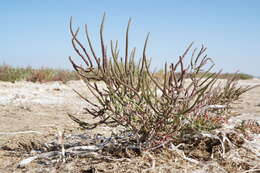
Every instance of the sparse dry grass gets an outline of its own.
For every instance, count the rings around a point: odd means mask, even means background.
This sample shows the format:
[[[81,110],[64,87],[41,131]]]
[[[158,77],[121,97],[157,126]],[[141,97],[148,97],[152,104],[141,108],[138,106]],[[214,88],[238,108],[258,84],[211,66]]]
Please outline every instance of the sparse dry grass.
[[[36,82],[40,82],[59,81],[66,82],[70,80],[79,80],[80,78],[76,73],[76,72],[68,70],[60,69],[54,69],[46,67],[43,67],[39,69],[33,69],[33,68],[29,66],[24,68],[20,67],[13,67],[9,65],[5,64],[1,64],[3,65],[0,65],[0,81],[7,81],[12,82],[25,80],[26,81]],[[226,73],[218,76],[219,79],[227,79],[231,77],[236,76],[237,80],[242,80],[251,79],[254,77],[248,74],[240,73],[234,74],[236,73]],[[158,79],[163,79],[163,72],[164,71],[160,70],[156,72],[155,72],[154,76]]]
[[[75,72],[67,70],[47,68],[43,67],[39,69],[33,69],[33,68],[29,66],[25,68],[15,67],[13,67],[9,65],[4,64],[0,66],[0,81],[7,81],[12,82],[24,80],[24,81],[37,82],[42,82],[59,81],[66,82],[70,80],[77,80],[81,79],[79,77]]]

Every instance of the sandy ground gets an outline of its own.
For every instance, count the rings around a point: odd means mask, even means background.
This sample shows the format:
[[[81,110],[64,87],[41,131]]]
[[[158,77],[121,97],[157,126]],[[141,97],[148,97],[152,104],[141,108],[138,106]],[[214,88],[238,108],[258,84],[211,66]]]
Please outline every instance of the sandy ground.
[[[69,119],[67,115],[68,113],[80,116],[88,122],[92,122],[90,118],[83,115],[83,109],[86,104],[73,90],[74,88],[85,96],[91,97],[83,82],[81,81],[71,81],[66,84],[59,82],[53,82],[41,84],[40,83],[22,82],[11,83],[7,82],[0,82],[0,133],[9,132],[27,131],[29,130],[34,131],[38,131],[42,133],[47,129],[51,127],[65,128],[68,127],[74,127],[77,125]],[[103,127],[94,131],[100,133],[104,132]],[[1,145],[1,139],[0,142]]]
[[[7,82],[0,82],[0,146],[13,139],[17,135],[12,135],[13,132],[35,131],[42,136],[52,133],[55,134],[56,127],[62,129],[74,131],[78,129],[78,125],[71,120],[67,115],[67,113],[75,114],[89,122],[94,122],[91,118],[83,114],[83,109],[86,104],[72,89],[72,88],[77,90],[85,96],[92,97],[82,81],[71,81],[65,84],[58,82],[43,83],[43,84],[27,82],[17,82],[13,83]],[[236,102],[232,107],[236,115],[233,119],[234,121],[246,119],[254,119],[260,122],[260,87],[257,87],[244,94],[239,101]],[[87,132],[91,134],[98,133],[108,135],[114,130],[106,127],[100,127],[92,131]],[[254,79],[250,80],[239,81],[239,85],[244,86],[248,86],[260,85],[260,79]],[[1,168],[3,161],[0,157],[0,171],[1,173]],[[40,138],[39,139],[44,140],[44,138]]]
[[[92,122],[90,118],[83,115],[83,109],[86,104],[72,89],[75,89],[85,96],[92,97],[82,81],[71,81],[66,84],[59,82],[54,82],[39,84],[41,83],[21,82],[12,83],[6,82],[0,82],[0,132],[12,132],[29,130],[33,130],[43,132],[44,128],[42,127],[54,126],[61,127],[70,126],[74,126],[76,125],[68,118],[67,113],[82,115],[85,120]],[[252,118],[260,120],[260,87],[258,87],[242,95],[241,99],[233,105],[234,111],[237,112],[239,119],[245,119]],[[239,85],[248,86],[260,85],[260,79],[255,79],[253,80],[243,80],[239,81]],[[102,132],[102,127],[99,131]]]

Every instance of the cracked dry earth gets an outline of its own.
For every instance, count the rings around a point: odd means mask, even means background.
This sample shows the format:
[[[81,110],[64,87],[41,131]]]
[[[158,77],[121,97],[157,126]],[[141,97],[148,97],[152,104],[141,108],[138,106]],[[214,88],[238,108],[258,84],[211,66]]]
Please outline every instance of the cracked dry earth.
[[[82,81],[71,81],[64,84],[62,82],[38,83],[34,83],[21,81],[13,83],[7,82],[0,82],[0,173],[6,172],[6,168],[15,167],[22,158],[13,154],[13,156],[5,155],[5,152],[1,150],[1,147],[8,143],[10,147],[17,147],[20,140],[29,140],[34,139],[41,142],[47,141],[57,135],[57,129],[64,129],[66,133],[78,133],[83,131],[67,116],[67,113],[74,114],[87,122],[92,122],[95,121],[85,115],[83,109],[86,105],[84,101],[72,90],[75,89],[87,97],[92,97]],[[253,119],[260,122],[260,87],[256,87],[243,95],[232,107],[235,117],[231,118],[234,121]],[[86,133],[90,135],[95,134],[101,134],[108,137],[113,131],[114,129],[106,127],[99,127]],[[246,86],[251,86],[260,85],[260,79],[254,79],[250,80],[243,80],[239,81],[239,85]],[[26,131],[31,131],[31,133],[22,133]]]

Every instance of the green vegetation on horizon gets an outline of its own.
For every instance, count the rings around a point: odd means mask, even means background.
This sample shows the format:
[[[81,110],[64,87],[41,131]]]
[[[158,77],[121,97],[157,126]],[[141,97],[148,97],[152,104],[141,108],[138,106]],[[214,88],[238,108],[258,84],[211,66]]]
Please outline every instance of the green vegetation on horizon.
[[[68,70],[62,69],[56,69],[45,67],[44,67],[37,69],[33,68],[29,66],[24,68],[22,67],[13,67],[9,65],[5,64],[1,64],[3,65],[0,65],[0,81],[7,81],[11,82],[20,81],[41,82],[58,81],[66,82],[72,80],[79,80],[80,78],[76,73],[76,72]],[[237,79],[245,80],[254,78],[253,77],[253,76],[248,74],[242,73],[224,73],[219,75],[220,80],[221,79],[226,79],[232,77],[236,74]],[[163,76],[163,72],[164,71],[160,70],[155,73],[156,78],[162,78]]]
[[[20,81],[41,82],[58,81],[66,82],[72,80],[79,80],[79,76],[73,71],[61,69],[55,69],[46,67],[38,68],[40,69],[35,69],[29,66],[25,68],[19,67],[13,67],[9,65],[3,64],[1,65],[0,66],[0,81],[7,81],[11,82]]]

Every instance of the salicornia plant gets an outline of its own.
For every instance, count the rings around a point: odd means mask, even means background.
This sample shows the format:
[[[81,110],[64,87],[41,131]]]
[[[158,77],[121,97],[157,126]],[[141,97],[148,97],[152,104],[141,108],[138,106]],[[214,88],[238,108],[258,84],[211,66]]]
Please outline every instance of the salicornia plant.
[[[98,55],[94,50],[88,31],[87,25],[85,25],[85,33],[89,49],[85,48],[82,42],[78,39],[79,29],[73,30],[71,18],[70,25],[71,41],[74,49],[78,56],[83,60],[85,67],[81,66],[74,62],[70,56],[69,59],[74,68],[85,82],[87,87],[96,100],[91,100],[87,97],[84,97],[76,91],[80,96],[84,98],[89,105],[85,108],[87,112],[95,118],[99,118],[98,122],[91,124],[82,121],[71,115],[68,115],[83,127],[90,129],[102,124],[113,126],[123,126],[138,138],[140,142],[146,142],[156,143],[168,139],[172,139],[187,130],[209,130],[218,127],[221,123],[221,119],[212,116],[213,112],[208,108],[209,104],[220,104],[231,101],[242,93],[237,90],[235,85],[232,85],[233,79],[225,87],[216,89],[216,82],[220,73],[212,73],[212,69],[214,64],[210,58],[205,54],[206,49],[203,45],[199,50],[196,49],[192,50],[192,42],[175,63],[165,63],[163,78],[158,78],[151,72],[150,63],[146,52],[149,35],[147,35],[140,60],[137,64],[136,62],[135,55],[136,48],[130,50],[129,45],[129,31],[131,20],[129,20],[126,31],[125,40],[124,55],[120,54],[118,41],[110,41],[110,45],[105,44],[103,35],[105,16],[104,14],[101,24],[99,33],[100,39],[101,55]],[[189,64],[185,66],[184,59],[189,55],[191,56]],[[102,83],[106,87],[100,87]],[[227,95],[231,94],[235,96]]]

